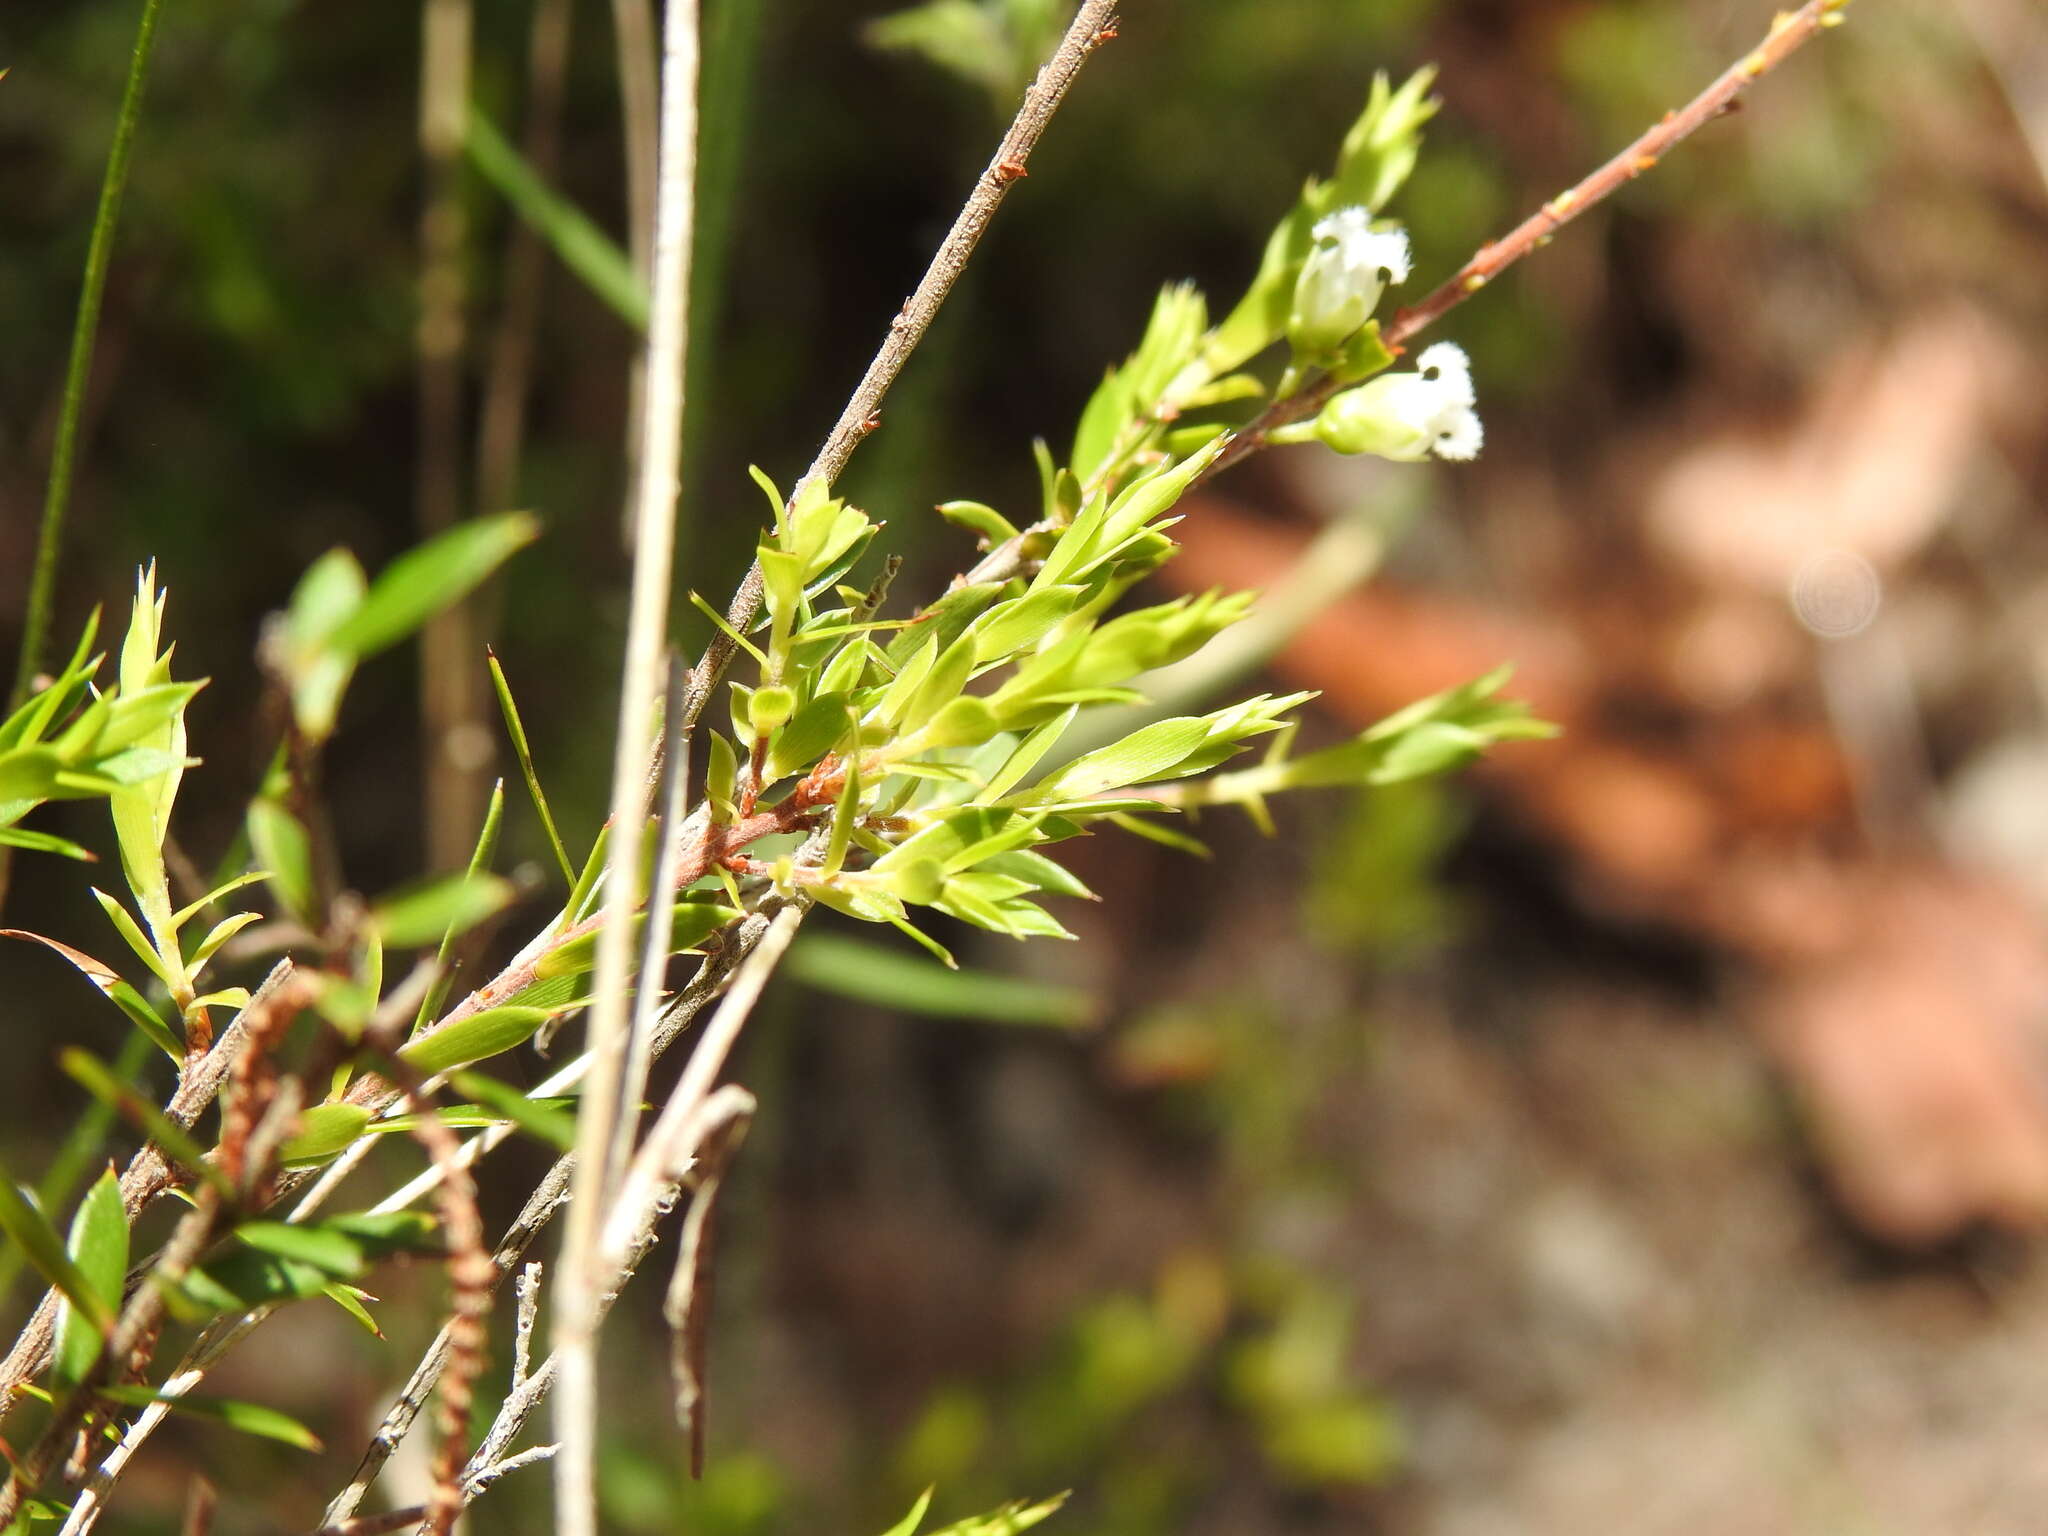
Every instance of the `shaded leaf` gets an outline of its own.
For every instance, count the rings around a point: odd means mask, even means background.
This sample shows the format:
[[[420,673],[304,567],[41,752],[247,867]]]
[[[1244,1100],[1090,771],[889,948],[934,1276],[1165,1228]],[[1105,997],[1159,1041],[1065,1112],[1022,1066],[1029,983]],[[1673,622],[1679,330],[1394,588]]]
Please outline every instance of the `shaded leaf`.
[[[539,536],[539,523],[530,513],[506,512],[462,523],[392,561],[371,583],[361,602],[327,637],[328,647],[360,660],[417,631],[430,617],[461,600],[511,556]]]
[[[71,1224],[67,1248],[78,1281],[90,1292],[90,1301],[66,1288],[58,1317],[53,1363],[55,1380],[68,1386],[82,1380],[98,1359],[120,1304],[128,1260],[129,1230],[118,1178],[110,1166],[87,1192]]]

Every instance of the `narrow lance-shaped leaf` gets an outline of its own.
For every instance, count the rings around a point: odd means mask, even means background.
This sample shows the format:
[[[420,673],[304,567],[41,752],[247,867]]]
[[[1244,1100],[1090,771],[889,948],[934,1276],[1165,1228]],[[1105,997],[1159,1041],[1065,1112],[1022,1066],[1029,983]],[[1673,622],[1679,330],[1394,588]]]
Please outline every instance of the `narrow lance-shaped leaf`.
[[[791,976],[822,991],[894,1009],[940,1017],[975,1020],[989,1023],[1073,1029],[1089,1023],[1097,1011],[1086,990],[983,971],[950,970],[917,957],[836,935],[807,933],[792,949],[783,967]]]
[[[399,1050],[399,1057],[415,1071],[431,1076],[508,1051],[530,1039],[550,1016],[549,1009],[516,1005],[487,1009],[415,1039]]]
[[[200,1145],[153,1103],[128,1084],[121,1081],[104,1063],[87,1051],[74,1047],[62,1051],[59,1060],[65,1072],[87,1089],[95,1098],[140,1127],[165,1154],[191,1173],[220,1185],[225,1192],[228,1184],[219,1169],[207,1161]]]
[[[20,1246],[32,1266],[55,1288],[69,1305],[86,1317],[102,1332],[111,1329],[115,1317],[113,1305],[108,1304],[68,1251],[65,1243],[43,1213],[31,1203],[5,1170],[0,1168],[0,1227]]]
[[[558,1107],[536,1101],[514,1087],[481,1073],[462,1071],[451,1074],[452,1088],[565,1154],[573,1149],[575,1134],[573,1117]]]
[[[100,1355],[120,1303],[128,1260],[129,1231],[118,1178],[110,1166],[88,1191],[71,1224],[67,1250],[78,1277],[93,1299],[91,1306],[66,1289],[59,1315],[53,1360],[56,1380],[67,1385],[81,1381]]]
[[[575,205],[547,185],[487,118],[472,105],[464,146],[472,163],[529,226],[543,237],[566,267],[635,331],[645,331],[649,319],[648,295],[624,252]]]
[[[501,664],[495,654],[487,653],[487,663],[515,756],[532,801],[566,884],[573,888],[577,882],[577,873],[570,860],[538,778],[526,732]]]
[[[145,1407],[159,1402],[176,1413],[209,1420],[249,1435],[281,1442],[299,1449],[317,1452],[325,1447],[309,1429],[281,1411],[262,1404],[230,1399],[163,1396],[144,1386],[117,1386],[104,1389],[100,1395],[125,1406]]]
[[[333,651],[360,659],[381,650],[415,631],[435,614],[461,600],[512,555],[539,536],[539,523],[530,513],[507,512],[462,523],[396,559],[374,579],[359,604],[328,636],[327,644]]]
[[[0,936],[27,940],[41,945],[65,958],[146,1035],[174,1061],[182,1064],[184,1057],[183,1045],[173,1028],[138,991],[110,968],[93,957],[53,939],[26,930],[3,929]]]
[[[368,919],[387,947],[407,950],[453,938],[502,910],[514,897],[512,882],[496,875],[472,872],[464,874],[436,877],[391,893],[373,905]],[[501,795],[493,798],[493,805],[502,805]]]

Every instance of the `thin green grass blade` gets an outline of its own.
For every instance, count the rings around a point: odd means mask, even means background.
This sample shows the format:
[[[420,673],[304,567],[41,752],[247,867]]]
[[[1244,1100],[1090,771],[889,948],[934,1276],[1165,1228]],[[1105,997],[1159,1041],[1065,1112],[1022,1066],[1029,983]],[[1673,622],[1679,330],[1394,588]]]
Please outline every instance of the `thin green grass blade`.
[[[524,726],[501,665],[494,653],[487,651],[487,664],[520,770],[566,883],[572,890],[577,882],[577,872],[570,860],[538,778]]]
[[[10,710],[26,699],[37,670],[48,633],[80,427],[115,232],[133,150],[162,0],[144,0],[129,70],[102,186],[87,256],[25,616],[16,674],[10,693]]]
[[[634,273],[629,258],[591,219],[542,180],[491,122],[472,105],[464,147],[472,164],[524,221],[545,239],[563,264],[636,332],[645,332],[650,314],[646,289]]]

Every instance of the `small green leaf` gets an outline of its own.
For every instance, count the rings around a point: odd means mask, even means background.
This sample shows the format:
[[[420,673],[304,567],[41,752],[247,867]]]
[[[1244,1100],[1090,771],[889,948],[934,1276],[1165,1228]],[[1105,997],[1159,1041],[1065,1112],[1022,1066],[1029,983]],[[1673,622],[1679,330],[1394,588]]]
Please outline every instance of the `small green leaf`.
[[[343,1103],[330,1103],[312,1107],[301,1112],[297,1131],[284,1142],[280,1150],[280,1158],[288,1168],[304,1168],[326,1162],[350,1146],[364,1134],[372,1118],[372,1112],[363,1106]]]
[[[1149,782],[1173,771],[1209,739],[1211,722],[1203,717],[1176,717],[1143,727],[1122,740],[1076,759],[1052,777],[1048,786],[1065,798],[1083,798],[1128,785]]]
[[[737,819],[737,807],[735,799],[739,760],[730,741],[718,731],[710,733],[707,751],[704,792],[711,809],[711,819],[718,824],[728,824]]]
[[[1001,595],[1005,586],[995,583],[981,583],[954,588],[921,613],[896,636],[884,654],[890,667],[901,669],[921,647],[930,641],[936,650],[950,644],[963,630]]]
[[[172,926],[181,928],[204,910],[217,904],[222,898],[238,889],[263,880],[266,876],[260,871],[249,871],[223,882],[198,900],[179,910],[173,915]]]
[[[80,1269],[47,1217],[29,1200],[6,1172],[0,1169],[0,1226],[21,1248],[31,1264],[64,1298],[103,1332],[112,1328],[115,1317],[113,1308],[104,1301],[86,1274]]]
[[[928,1487],[916,1502],[908,1514],[883,1536],[915,1536],[923,1521],[934,1496],[934,1489]]]
[[[0,825],[0,846],[19,848],[28,851],[52,854],[82,862],[95,862],[97,856],[78,843],[50,834]]]
[[[936,657],[922,684],[901,717],[905,730],[913,730],[923,725],[945,705],[959,697],[975,667],[976,644],[973,636],[964,633]]]
[[[1001,724],[995,712],[986,699],[973,695],[962,695],[952,699],[927,722],[920,737],[928,747],[937,748],[980,746],[1001,733]]]
[[[980,667],[1030,649],[1085,602],[1090,590],[1085,584],[1043,588],[989,609],[969,627],[975,642],[975,664]]]
[[[713,902],[686,901],[674,904],[671,911],[670,954],[679,953],[696,947],[712,934],[741,915],[737,908]],[[544,980],[583,974],[594,969],[597,934],[591,932],[557,945],[539,958],[534,967],[536,978]],[[644,922],[644,914],[635,914],[636,945]]]
[[[850,694],[842,692],[820,694],[798,709],[779,730],[772,741],[765,768],[766,781],[772,783],[820,760],[850,734],[854,726],[849,717]]]
[[[227,1189],[227,1182],[217,1167],[206,1160],[202,1147],[153,1103],[117,1077],[101,1060],[80,1048],[69,1047],[58,1058],[63,1070],[105,1105],[138,1126],[172,1159],[191,1173]]]
[[[792,948],[783,968],[797,979],[823,991],[888,1008],[933,1016],[979,1020],[987,1023],[1072,1029],[1085,1026],[1097,1016],[1096,1004],[1085,990],[988,972],[948,969],[895,951],[834,934],[806,933]]]
[[[574,888],[578,874],[570,860],[538,778],[526,732],[501,665],[495,653],[487,653],[487,663],[515,756],[531,799],[567,885]]]
[[[386,945],[395,949],[418,948],[461,933],[502,911],[516,895],[511,881],[491,874],[459,874],[430,878],[387,895],[372,906],[368,920]]]
[[[896,676],[884,692],[876,707],[876,714],[882,723],[893,728],[903,719],[931,670],[938,654],[938,640],[935,635],[929,637],[901,663]]]
[[[53,1359],[55,1379],[66,1386],[80,1382],[98,1359],[120,1305],[128,1261],[129,1231],[118,1178],[110,1166],[88,1191],[72,1221],[67,1248],[76,1276],[90,1292],[92,1304],[66,1290],[59,1314]]]
[[[538,1102],[516,1088],[481,1073],[460,1071],[451,1075],[451,1087],[563,1153],[573,1150],[575,1136],[574,1117],[553,1105]]]
[[[994,509],[981,503],[970,501],[953,501],[937,505],[936,509],[946,520],[977,534],[985,545],[994,546],[1018,537],[1019,531],[1012,522]]]
[[[356,609],[331,632],[326,643],[336,652],[361,660],[408,636],[437,613],[461,600],[515,553],[537,538],[541,527],[531,513],[506,512],[461,523],[396,559],[374,580]]]
[[[397,1055],[414,1070],[430,1077],[507,1051],[529,1040],[551,1015],[548,1009],[523,1006],[503,1006],[484,1010],[410,1041]]]
[[[333,1278],[328,1271],[311,1264],[243,1247],[201,1268],[193,1268],[178,1284],[177,1293],[190,1305],[209,1313],[242,1313],[274,1304],[320,1295]]]
[[[225,943],[246,926],[261,920],[261,913],[245,912],[227,917],[213,927],[194,950],[187,967],[194,975],[204,968]]]
[[[339,1282],[333,1282],[323,1288],[323,1293],[374,1337],[381,1339],[384,1335],[374,1316],[370,1313],[365,1302],[376,1299],[358,1287]]]
[[[470,110],[464,147],[472,164],[529,226],[545,239],[566,268],[634,330],[643,332],[648,325],[649,302],[645,286],[634,272],[630,260],[598,225],[558,192],[549,186],[473,104]]]
[[[931,1532],[928,1536],[1015,1536],[1041,1523],[1057,1512],[1067,1502],[1068,1494],[1062,1493],[1034,1504],[1023,1501],[1014,1501],[986,1514],[965,1519]]]
[[[1111,814],[1107,820],[1138,837],[1208,861],[1214,857],[1212,851],[1198,840],[1144,816],[1128,814]]]
[[[118,933],[144,963],[167,987],[172,985],[171,977],[163,961],[133,918],[117,900],[96,888],[89,888],[90,892],[106,913]]]
[[[398,1252],[419,1251],[439,1225],[433,1216],[419,1210],[350,1212],[328,1218],[325,1224],[360,1241],[373,1258]]]
[[[141,1407],[160,1402],[174,1412],[211,1420],[243,1433],[280,1442],[306,1451],[319,1452],[325,1447],[311,1431],[283,1412],[265,1405],[229,1399],[162,1396],[144,1386],[118,1386],[105,1389],[100,1395],[123,1405]]]
[[[182,1065],[184,1058],[183,1046],[176,1031],[135,988],[98,960],[58,941],[25,930],[3,929],[0,935],[35,942],[62,956],[106,996],[154,1043],[174,1061]]]
[[[264,795],[251,801],[245,819],[251,847],[258,862],[266,868],[272,889],[287,913],[303,924],[310,924],[316,903],[309,833],[295,815],[279,800]]]
[[[235,1235],[245,1244],[258,1251],[318,1268],[339,1279],[352,1279],[363,1272],[366,1260],[362,1246],[348,1235],[325,1225],[301,1224],[270,1221],[250,1221],[235,1228]]]

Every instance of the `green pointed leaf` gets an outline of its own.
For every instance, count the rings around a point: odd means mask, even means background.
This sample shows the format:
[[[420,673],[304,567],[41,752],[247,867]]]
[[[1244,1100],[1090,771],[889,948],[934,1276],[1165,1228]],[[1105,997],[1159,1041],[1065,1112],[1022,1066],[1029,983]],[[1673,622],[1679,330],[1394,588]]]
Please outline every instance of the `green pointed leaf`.
[[[227,895],[237,890],[265,879],[265,874],[259,870],[244,873],[224,882],[196,901],[177,911],[172,918],[172,926],[181,928],[206,909],[217,904]]]
[[[393,561],[372,583],[360,603],[327,637],[332,650],[360,661],[413,633],[434,615],[460,601],[508,559],[539,536],[539,523],[530,513],[508,512],[461,523]]]
[[[805,704],[781,727],[772,741],[765,768],[765,777],[770,784],[822,759],[850,735],[855,724],[849,719],[850,693],[822,693]]]
[[[323,1288],[323,1293],[374,1337],[381,1339],[385,1336],[380,1326],[365,1304],[367,1301],[376,1299],[358,1287],[339,1282],[333,1282]]]
[[[596,223],[547,183],[473,104],[470,110],[464,146],[472,165],[530,227],[545,240],[565,266],[634,331],[646,331],[650,304],[645,286],[634,272],[630,259]]]
[[[1210,739],[1211,723],[1206,717],[1177,717],[1147,725],[1121,741],[1082,756],[1054,775],[1045,787],[1060,798],[1085,798],[1128,785],[1149,782],[1170,774]]]
[[[1019,531],[1013,523],[991,507],[972,501],[952,501],[937,505],[936,511],[947,520],[978,535],[983,544],[991,547],[1018,537]]]
[[[927,641],[937,650],[951,644],[963,630],[1001,595],[1005,587],[995,582],[955,587],[918,615],[890,644],[884,654],[889,665],[900,670]]]
[[[305,1168],[323,1163],[338,1155],[365,1134],[373,1116],[370,1110],[360,1105],[330,1102],[301,1111],[297,1131],[284,1142],[280,1150],[280,1158],[288,1168]]]
[[[362,1273],[367,1262],[362,1246],[347,1234],[322,1225],[251,1220],[236,1227],[235,1234],[243,1243],[258,1251],[318,1268],[339,1279],[351,1279]]]
[[[311,840],[303,824],[280,800],[266,796],[251,800],[245,820],[251,847],[258,862],[267,869],[270,886],[287,913],[303,924],[310,924],[316,903],[311,860]]]
[[[431,1076],[514,1049],[531,1038],[551,1015],[548,1009],[523,1006],[503,1006],[484,1010],[411,1041],[398,1052],[401,1059],[421,1074]]]
[[[671,910],[670,954],[677,954],[697,947],[710,935],[742,915],[737,908],[719,903],[693,900],[674,904]],[[594,931],[558,945],[541,956],[535,964],[535,978],[544,980],[581,975],[594,969],[597,935]],[[644,914],[634,914],[635,944],[643,930]]]
[[[463,1071],[451,1074],[451,1087],[564,1154],[574,1149],[575,1124],[573,1115],[554,1105],[536,1101],[516,1088],[481,1073]]]
[[[567,886],[574,887],[577,881],[577,873],[570,860],[538,778],[526,732],[501,664],[495,654],[487,652],[487,664],[516,759],[531,799]]]
[[[117,900],[96,888],[88,888],[123,939],[143,962],[167,987],[172,985],[171,975],[147,937],[133,918]]]
[[[55,1380],[67,1386],[80,1382],[99,1357],[120,1305],[128,1261],[129,1231],[118,1178],[111,1167],[89,1189],[72,1222],[66,1249],[78,1280],[90,1292],[90,1303],[66,1289],[59,1313],[53,1360]]]
[[[401,1253],[424,1253],[433,1251],[438,1222],[431,1214],[413,1210],[350,1212],[326,1218],[322,1225],[346,1235],[361,1245],[366,1256],[373,1260]]]
[[[141,1407],[160,1402],[174,1412],[205,1419],[253,1436],[276,1441],[315,1453],[324,1449],[322,1442],[306,1427],[279,1410],[261,1404],[229,1399],[160,1395],[145,1386],[119,1386],[106,1389],[100,1395],[123,1405]]]
[[[956,1522],[933,1532],[928,1536],[1015,1536],[1038,1525],[1060,1510],[1067,1500],[1069,1494],[1063,1493],[1039,1502],[1014,1501],[986,1514]]]
[[[915,1536],[923,1521],[934,1496],[934,1489],[927,1487],[905,1518],[890,1528],[883,1536]]]
[[[26,930],[3,929],[0,936],[35,942],[65,958],[175,1062],[183,1064],[184,1052],[178,1033],[134,987],[97,959],[60,942]]]
[[[471,873],[430,878],[387,895],[372,906],[368,920],[386,945],[395,949],[419,948],[462,933],[502,911],[513,899],[516,891],[510,881],[496,875]]]
[[[101,1296],[90,1279],[80,1268],[47,1218],[25,1195],[4,1169],[0,1169],[0,1227],[19,1245],[31,1265],[76,1310],[102,1332],[110,1330],[115,1319],[114,1309]]]
[[[1088,1025],[1098,1015],[1095,1003],[1085,990],[984,971],[950,970],[916,957],[840,935],[807,932],[792,948],[782,968],[799,980],[822,991],[905,1012],[1002,1024],[1072,1029]]]
[[[227,941],[243,928],[262,919],[260,913],[244,912],[229,917],[214,926],[195,949],[188,963],[190,971],[196,973],[202,969]]]
[[[64,1071],[102,1103],[142,1129],[168,1157],[192,1174],[218,1184],[225,1192],[228,1185],[218,1168],[206,1160],[204,1151],[188,1133],[167,1117],[160,1108],[118,1077],[98,1058],[80,1048],[70,1047],[60,1053],[59,1061]]]
[[[96,862],[96,855],[78,843],[50,834],[0,825],[0,846],[19,848],[27,851],[52,854],[82,862]]]

